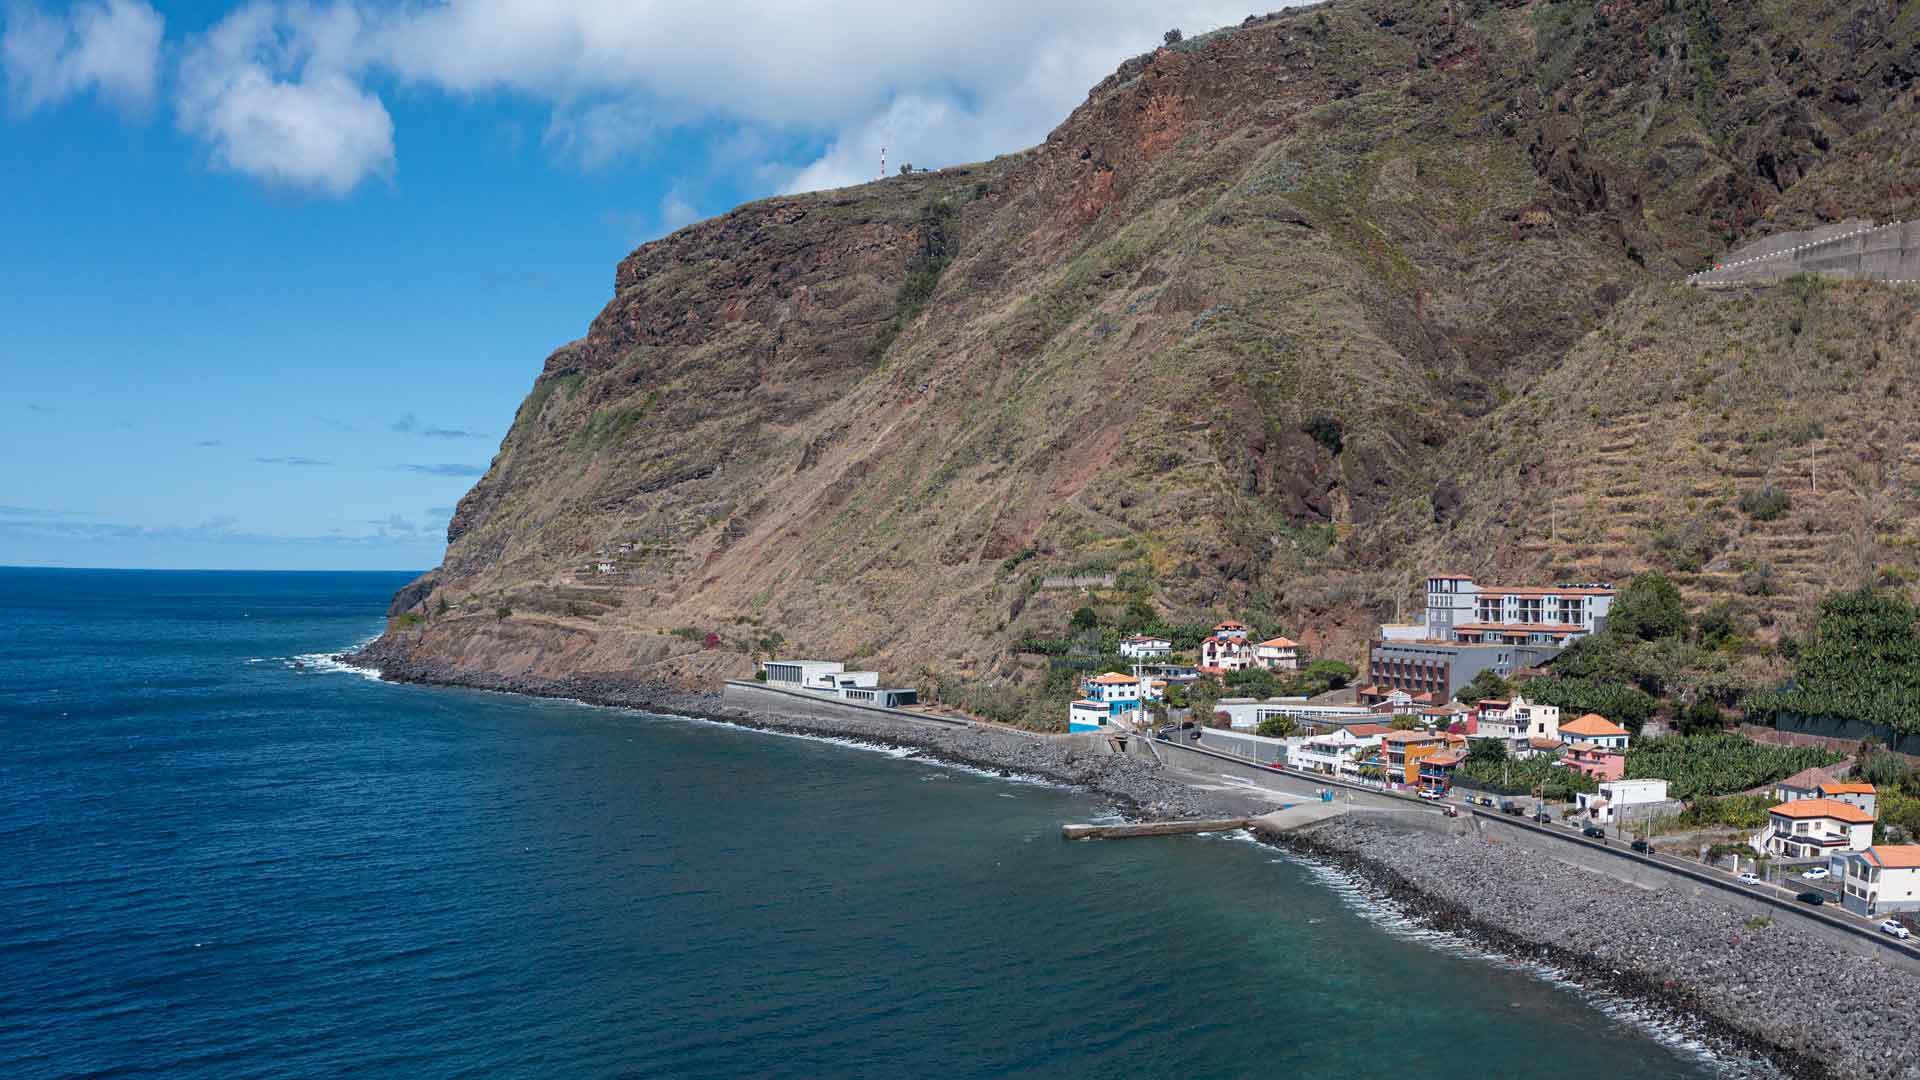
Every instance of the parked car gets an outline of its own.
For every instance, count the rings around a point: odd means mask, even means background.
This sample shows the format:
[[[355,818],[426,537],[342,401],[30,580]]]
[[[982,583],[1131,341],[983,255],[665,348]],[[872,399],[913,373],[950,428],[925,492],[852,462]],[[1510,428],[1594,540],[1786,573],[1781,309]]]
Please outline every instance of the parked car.
[[[1552,819],[1550,815],[1544,811],[1539,811],[1533,816],[1533,820],[1537,823],[1542,824],[1550,824]]]
[[[1510,800],[1504,800],[1499,808],[1502,812],[1510,815],[1519,816],[1524,813],[1523,808],[1517,803]]]
[[[1174,725],[1169,724],[1161,726],[1156,732],[1156,736],[1162,740],[1171,740],[1177,730]]]
[[[1419,798],[1425,800],[1436,800],[1443,797],[1440,792],[1429,789],[1421,789],[1418,793]]]
[[[1606,831],[1596,826],[1589,825],[1582,828],[1582,835],[1588,838],[1599,839],[1604,839]]]
[[[1645,839],[1636,839],[1630,844],[1632,851],[1648,854],[1657,853],[1657,849]]]
[[[1750,872],[1746,872],[1739,875],[1737,879],[1741,884],[1751,886],[1757,886],[1762,884],[1761,878]]]
[[[1814,906],[1819,906],[1825,904],[1825,899],[1823,895],[1819,893],[1809,891],[1800,893],[1795,897],[1799,901]]]
[[[1801,876],[1807,880],[1823,880],[1829,877],[1829,869],[1822,867],[1815,867],[1801,871]]]
[[[1911,934],[1907,927],[1895,919],[1887,919],[1880,925],[1880,929],[1884,932],[1902,940],[1910,939]]]

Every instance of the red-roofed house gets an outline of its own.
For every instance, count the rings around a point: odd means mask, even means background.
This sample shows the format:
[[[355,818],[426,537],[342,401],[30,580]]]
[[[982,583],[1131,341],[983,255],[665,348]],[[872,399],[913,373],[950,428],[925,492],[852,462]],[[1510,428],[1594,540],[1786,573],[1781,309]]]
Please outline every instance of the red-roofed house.
[[[1851,804],[1828,799],[1802,799],[1782,803],[1769,809],[1769,824],[1749,841],[1758,852],[1790,858],[1820,858],[1842,852],[1863,851],[1872,844],[1874,816]]]
[[[1855,805],[1870,815],[1877,816],[1877,793],[1873,784],[1861,782],[1843,782],[1839,783],[1824,783],[1819,786],[1819,796]]]
[[[1559,725],[1559,737],[1570,742],[1586,742],[1601,747],[1624,751],[1628,748],[1629,732],[1624,728],[1595,713],[1588,713],[1576,719]]]
[[[1596,780],[1605,781],[1624,779],[1626,750],[1585,741],[1577,741],[1568,745],[1561,759],[1561,764]]]
[[[1245,632],[1243,627],[1238,636],[1223,635],[1218,632],[1200,642],[1198,667],[1202,672],[1217,673],[1244,670],[1253,665],[1253,649],[1245,639]]]
[[[1834,855],[1829,862],[1833,883],[1841,889],[1843,906],[1855,914],[1873,916],[1894,912],[1920,910],[1920,845],[1874,845],[1862,851]]]
[[[1300,667],[1300,649],[1297,643],[1284,637],[1278,637],[1253,645],[1253,664],[1271,671],[1297,671]]]

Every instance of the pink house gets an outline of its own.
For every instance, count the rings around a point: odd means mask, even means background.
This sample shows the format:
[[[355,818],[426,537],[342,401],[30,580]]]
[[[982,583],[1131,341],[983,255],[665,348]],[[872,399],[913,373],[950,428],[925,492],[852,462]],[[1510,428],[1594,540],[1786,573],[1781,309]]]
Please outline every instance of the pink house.
[[[1568,745],[1560,760],[1563,765],[1598,781],[1611,781],[1624,779],[1626,755],[1624,750],[1585,741],[1575,741]]]

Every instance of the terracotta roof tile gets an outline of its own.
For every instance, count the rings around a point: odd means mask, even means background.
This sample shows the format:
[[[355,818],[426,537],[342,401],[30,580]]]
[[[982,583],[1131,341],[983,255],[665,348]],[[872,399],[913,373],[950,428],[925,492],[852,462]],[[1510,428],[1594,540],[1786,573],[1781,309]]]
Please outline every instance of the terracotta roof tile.
[[[1815,798],[1790,801],[1772,807],[1769,812],[1783,817],[1803,819],[1829,818],[1851,824],[1871,824],[1874,820],[1874,816],[1850,804],[1828,799]]]
[[[1560,732],[1593,737],[1613,737],[1629,735],[1628,731],[1597,714],[1588,713],[1575,720],[1560,724]]]
[[[1819,785],[1819,790],[1825,795],[1850,794],[1876,794],[1876,788],[1872,783],[1849,782],[1847,783],[1827,783]]]
[[[1871,865],[1891,869],[1920,869],[1920,845],[1876,845],[1867,849],[1863,854]]]

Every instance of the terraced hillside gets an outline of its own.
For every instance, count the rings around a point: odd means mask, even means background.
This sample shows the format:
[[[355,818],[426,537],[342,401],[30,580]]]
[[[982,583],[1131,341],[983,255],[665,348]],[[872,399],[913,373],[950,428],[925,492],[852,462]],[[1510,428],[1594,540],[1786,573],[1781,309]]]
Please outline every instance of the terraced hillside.
[[[1030,684],[1008,647],[1027,632],[1057,630],[1086,593],[1039,588],[1046,573],[1114,573],[1095,605],[1148,607],[1175,619],[1234,612],[1344,655],[1436,565],[1516,575],[1619,577],[1650,564],[1674,567],[1697,604],[1731,598],[1779,623],[1839,579],[1907,571],[1905,452],[1897,399],[1914,356],[1909,295],[1867,286],[1706,295],[1673,284],[1731,244],[1814,219],[1886,214],[1905,189],[1859,163],[1867,135],[1913,119],[1914,4],[1676,0],[1534,3],[1344,0],[1200,36],[1127,62],[1038,147],[979,165],[753,204],[642,247],[619,266],[614,297],[583,337],[549,358],[488,473],[460,505],[444,565],[396,598],[390,645],[445,672],[713,679],[770,650],[846,657],[931,683]],[[1735,509],[1741,494],[1771,482],[1792,504],[1765,521]]]

